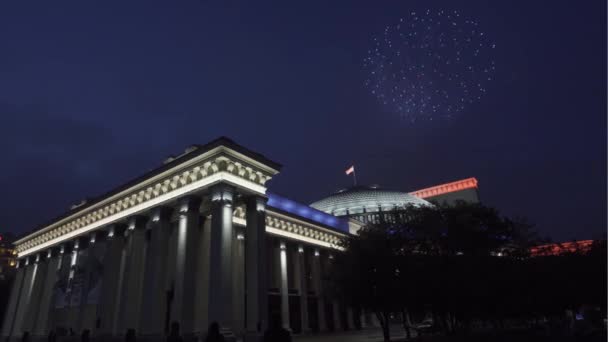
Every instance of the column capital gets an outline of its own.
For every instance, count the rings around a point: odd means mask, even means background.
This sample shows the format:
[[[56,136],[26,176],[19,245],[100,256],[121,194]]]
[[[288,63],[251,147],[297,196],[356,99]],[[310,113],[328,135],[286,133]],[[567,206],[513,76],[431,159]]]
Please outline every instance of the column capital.
[[[104,230],[97,230],[92,232],[91,232],[89,236],[89,244],[93,245],[94,244],[108,237],[108,232]]]
[[[44,254],[46,259],[50,259],[53,257],[60,255],[61,253],[62,246],[60,245],[57,246],[49,247]]]
[[[260,212],[262,212],[266,210],[266,205],[268,201],[268,198],[264,196],[256,195],[250,195],[245,197],[245,201],[247,210],[254,210]]]
[[[71,247],[69,244],[65,243],[63,243],[57,248],[59,249],[58,253],[61,255],[67,254],[71,252]]]
[[[200,197],[196,196],[188,196],[181,198],[179,201],[179,214],[181,215],[189,213],[196,212],[200,209],[201,199]]]
[[[148,217],[143,215],[134,215],[129,218],[128,228],[129,230],[140,229],[144,229],[148,220]]]
[[[221,183],[211,186],[211,193],[210,198],[212,202],[222,202],[227,204],[231,204],[234,200],[235,188],[227,184]]]
[[[172,207],[166,206],[160,206],[152,209],[151,220],[154,223],[161,221],[168,221],[170,218],[174,210]]]
[[[82,250],[87,248],[89,243],[89,238],[91,238],[88,235],[84,236],[75,237],[73,241],[71,241],[72,246],[72,250]]]
[[[108,233],[107,235],[108,239],[111,239],[119,237],[123,237],[127,227],[125,224],[120,223],[116,223],[111,225],[108,227]]]

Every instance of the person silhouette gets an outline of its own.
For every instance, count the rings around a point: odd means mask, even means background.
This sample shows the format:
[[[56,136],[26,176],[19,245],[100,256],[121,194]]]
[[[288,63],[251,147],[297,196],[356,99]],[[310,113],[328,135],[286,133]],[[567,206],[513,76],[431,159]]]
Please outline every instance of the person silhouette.
[[[90,330],[88,329],[84,329],[81,336],[81,342],[89,342],[90,340]]]
[[[125,341],[128,342],[135,342],[136,340],[136,333],[135,329],[129,328],[126,333],[125,337]]]
[[[56,342],[57,340],[57,335],[54,329],[51,329],[48,336],[48,342]]]
[[[264,342],[290,342],[292,341],[290,332],[286,329],[282,327],[281,316],[277,314],[273,315],[268,328],[264,334]]]
[[[205,337],[205,342],[225,342],[225,338],[224,337],[220,332],[219,324],[216,322],[212,322],[209,327],[206,338]]]
[[[167,338],[167,342],[183,342],[183,340],[179,333],[180,327],[178,322],[174,321],[171,324],[169,336]]]

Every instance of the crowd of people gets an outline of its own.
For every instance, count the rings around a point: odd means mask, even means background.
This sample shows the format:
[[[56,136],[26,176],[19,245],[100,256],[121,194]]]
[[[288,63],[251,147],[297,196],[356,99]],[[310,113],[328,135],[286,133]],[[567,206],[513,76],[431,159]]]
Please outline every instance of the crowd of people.
[[[291,333],[282,326],[280,315],[273,315],[268,328],[264,333],[262,342],[291,342]],[[204,342],[226,342],[226,338],[221,332],[219,323],[213,321],[209,326],[205,336],[199,336],[197,341]],[[184,342],[185,340],[180,331],[180,326],[178,322],[172,322],[169,333],[166,339],[167,342]],[[128,329],[125,335],[125,342],[134,342],[138,340],[134,329]],[[83,331],[80,337],[81,342],[90,342],[90,332],[88,329]],[[48,342],[56,342],[59,334],[52,329],[48,336]],[[21,341],[28,342],[30,339],[29,332],[23,334]],[[70,336],[76,337],[75,332],[71,329],[65,333]]]

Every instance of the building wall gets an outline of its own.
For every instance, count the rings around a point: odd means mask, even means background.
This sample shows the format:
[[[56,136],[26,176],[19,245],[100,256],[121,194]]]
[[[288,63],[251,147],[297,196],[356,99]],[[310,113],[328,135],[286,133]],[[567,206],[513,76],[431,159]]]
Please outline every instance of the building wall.
[[[65,249],[55,249],[47,256],[27,259],[28,265],[22,264],[17,271],[26,275],[21,288],[31,289],[26,296],[23,290],[13,290],[13,296],[19,296],[16,311],[22,310],[18,317],[26,317],[33,307],[49,310],[47,317],[29,322],[21,319],[21,325],[10,322],[3,329],[4,336],[19,337],[26,331],[40,339],[52,329],[62,334],[79,333],[88,329],[93,336],[122,335],[128,329],[135,329],[138,334],[146,335],[146,310],[163,310],[155,315],[161,318],[162,327],[151,334],[161,336],[168,332],[169,321],[185,319],[175,317],[173,294],[176,290],[176,279],[181,276],[175,266],[178,262],[180,233],[179,214],[174,212],[167,223],[165,273],[160,297],[146,297],[153,281],[151,275],[159,265],[145,266],[146,261],[154,260],[153,229],[163,229],[147,220],[145,225],[133,229],[125,228],[124,232],[111,237],[98,234],[94,242],[89,237],[78,239],[78,244],[66,245]],[[266,233],[266,253],[270,267],[266,275],[269,289],[266,325],[274,317],[280,316],[285,326],[295,333],[347,329],[355,327],[355,323],[344,320],[346,307],[327,296],[325,280],[329,267],[332,250]],[[193,328],[183,333],[203,335],[209,323],[209,312],[205,308],[209,303],[209,287],[205,285],[213,275],[206,276],[209,271],[209,235],[205,235],[211,228],[212,216],[200,215],[194,230],[198,235],[190,236],[200,241],[194,271],[197,284],[193,297],[186,300],[197,302],[192,314]],[[233,317],[227,333],[242,336],[246,334],[245,295],[245,261],[244,244],[247,238],[245,225],[235,224],[231,242],[233,250],[231,294]],[[52,298],[46,308],[41,303],[49,290]],[[31,268],[45,266],[45,272],[34,275]],[[113,298],[117,301],[114,306],[107,306],[103,298]],[[111,248],[117,240],[124,240],[119,250]],[[159,306],[146,307],[148,300],[156,300]],[[108,268],[109,263],[120,263],[120,267]],[[103,295],[109,288],[114,294],[109,297]],[[112,282],[119,284],[112,290]],[[140,253],[139,262],[134,259]],[[141,285],[132,285],[135,280]],[[319,307],[325,312],[319,314]],[[315,264],[319,271],[314,271]]]
[[[314,324],[321,331],[327,330],[327,316],[320,308],[332,306],[339,313],[339,304],[326,297],[321,270],[325,271],[330,252],[349,227],[344,223],[344,230],[307,216],[267,208],[266,182],[278,173],[281,166],[225,138],[221,138],[190,150],[143,176],[110,192],[102,197],[78,205],[56,221],[16,241],[18,266],[0,336],[4,340],[16,340],[28,332],[33,340],[43,340],[52,329],[64,335],[68,331],[78,334],[85,330],[101,340],[121,340],[128,330],[146,339],[162,340],[172,322],[179,323],[180,333],[187,339],[203,334],[210,322],[217,321],[226,337],[242,336],[247,340],[259,340],[273,314],[279,313],[285,327],[295,330],[307,330]],[[314,287],[307,299],[317,304],[319,319],[314,323],[303,322],[302,317],[315,317],[302,311],[307,307],[301,274],[307,274],[301,266],[310,264]],[[308,257],[309,261],[294,261]]]

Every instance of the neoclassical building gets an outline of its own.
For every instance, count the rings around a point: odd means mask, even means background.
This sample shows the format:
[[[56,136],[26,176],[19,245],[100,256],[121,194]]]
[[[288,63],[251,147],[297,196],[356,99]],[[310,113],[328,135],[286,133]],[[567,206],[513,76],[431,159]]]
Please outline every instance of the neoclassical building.
[[[327,280],[333,254],[339,253],[339,239],[355,233],[367,222],[375,222],[381,212],[408,205],[430,205],[423,198],[457,199],[462,190],[467,197],[477,193],[477,180],[470,179],[442,185],[412,193],[383,190],[373,187],[357,187],[342,191],[307,206],[268,192],[265,183],[280,171],[280,165],[225,138],[219,138],[207,144],[189,147],[180,156],[168,158],[162,166],[99,197],[74,205],[69,212],[15,241],[17,260],[16,275],[0,333],[2,339],[19,340],[26,332],[32,340],[45,340],[50,331],[79,334],[87,329],[98,340],[123,340],[126,332],[132,329],[141,341],[163,341],[172,322],[178,322],[183,336],[191,336],[205,333],[210,322],[217,321],[227,336],[255,342],[267,327],[271,317],[280,317],[283,325],[295,333],[334,331],[355,329],[374,324],[373,315],[344,305],[329,291]]]
[[[226,334],[254,341],[267,326],[271,315],[280,315],[283,325],[295,332],[353,329],[369,323],[369,315],[341,304],[326,293],[325,278],[333,254],[337,252],[339,238],[357,231],[363,224],[355,220],[333,216],[268,192],[265,183],[280,171],[280,165],[225,138],[220,138],[205,145],[191,147],[179,156],[167,159],[162,166],[97,198],[76,205],[64,215],[14,242],[18,257],[15,279],[1,332],[2,338],[20,339],[26,331],[32,340],[45,339],[50,330],[79,333],[89,329],[91,336],[109,340],[123,337],[130,328],[143,340],[163,339],[172,322],[179,322],[181,333],[186,336],[206,332],[209,322],[218,321]]]

